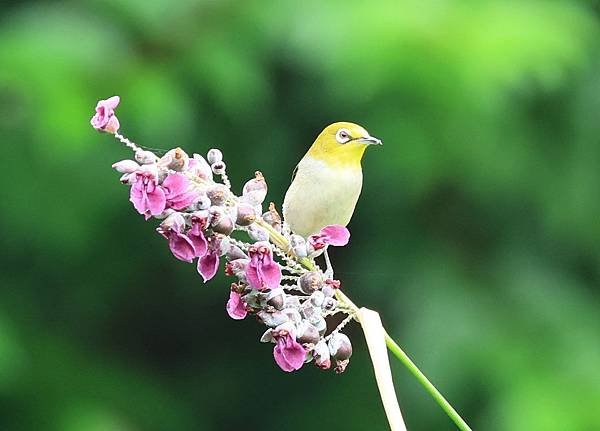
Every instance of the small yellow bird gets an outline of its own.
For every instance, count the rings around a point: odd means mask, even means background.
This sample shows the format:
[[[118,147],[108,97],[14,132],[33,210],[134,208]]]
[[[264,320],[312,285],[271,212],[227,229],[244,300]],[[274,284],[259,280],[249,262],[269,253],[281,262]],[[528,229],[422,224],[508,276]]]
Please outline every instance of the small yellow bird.
[[[347,122],[337,122],[326,127],[319,135],[295,169],[292,182],[284,198],[283,209],[284,220],[293,233],[306,237],[317,233],[325,226],[335,224],[347,226],[352,216],[362,188],[362,173],[361,160],[367,146],[374,144],[381,145],[381,140],[372,136],[362,127],[356,124]]]

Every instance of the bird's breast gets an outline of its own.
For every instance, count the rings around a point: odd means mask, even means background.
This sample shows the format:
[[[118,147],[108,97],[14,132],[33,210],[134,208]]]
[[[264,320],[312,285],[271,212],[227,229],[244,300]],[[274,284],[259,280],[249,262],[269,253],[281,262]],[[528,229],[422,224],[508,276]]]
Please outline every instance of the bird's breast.
[[[333,167],[322,161],[306,156],[300,163],[295,177],[285,197],[283,208],[284,218],[294,233],[306,236],[316,233],[324,226],[332,224],[338,224],[346,226],[350,221],[362,188],[362,171],[360,165],[355,166]]]

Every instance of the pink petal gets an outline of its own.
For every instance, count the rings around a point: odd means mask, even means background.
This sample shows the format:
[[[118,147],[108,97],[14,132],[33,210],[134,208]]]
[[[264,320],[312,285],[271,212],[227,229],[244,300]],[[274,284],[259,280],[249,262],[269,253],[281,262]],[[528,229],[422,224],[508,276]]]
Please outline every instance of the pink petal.
[[[161,214],[165,210],[166,202],[165,194],[162,188],[151,183],[148,186],[146,190],[147,201],[146,208],[147,206],[146,219],[149,219],[148,213],[153,216]]]
[[[118,96],[113,96],[103,101],[101,101],[106,108],[113,110],[119,105],[120,101],[120,97]]]
[[[195,251],[195,257],[202,257],[207,253],[208,245],[207,241],[200,227],[199,223],[194,223],[187,235],[194,247]]]
[[[219,259],[217,254],[213,252],[209,252],[202,257],[198,260],[197,270],[203,278],[204,282],[206,282],[214,277],[218,269],[219,263]]]
[[[320,234],[327,237],[326,242],[331,245],[336,246],[345,246],[349,242],[350,234],[349,230],[345,227],[340,225],[329,225],[320,230]]]
[[[262,283],[257,270],[258,260],[258,255],[252,255],[251,259],[247,266],[245,271],[247,280],[250,286],[251,287],[257,289],[262,289]]]
[[[167,176],[163,182],[162,185],[167,192],[167,197],[173,197],[185,192],[189,186],[189,180],[183,175],[179,173],[172,173]]]
[[[239,320],[246,318],[247,313],[244,302],[241,299],[241,294],[238,293],[231,290],[230,295],[226,308],[227,312],[232,319]]]
[[[191,240],[186,236],[176,232],[172,231],[169,234],[169,246],[171,251],[175,257],[183,261],[190,262],[196,257],[194,245],[193,245]]]
[[[277,263],[272,261],[271,263],[267,264],[263,263],[260,269],[261,271],[262,284],[270,289],[275,289],[279,287],[282,275],[280,267]]]
[[[118,118],[114,115],[112,115],[109,119],[107,123],[103,128],[104,131],[114,134],[115,133],[119,130],[120,126],[120,124]]]
[[[289,372],[300,369],[304,363],[305,355],[305,349],[289,334],[284,337],[278,338],[276,345],[273,351],[275,361],[283,371]]]
[[[185,208],[193,203],[198,198],[198,193],[190,190],[190,182],[186,176],[178,173],[174,173],[168,175],[161,185],[165,189],[168,206],[177,210]]]

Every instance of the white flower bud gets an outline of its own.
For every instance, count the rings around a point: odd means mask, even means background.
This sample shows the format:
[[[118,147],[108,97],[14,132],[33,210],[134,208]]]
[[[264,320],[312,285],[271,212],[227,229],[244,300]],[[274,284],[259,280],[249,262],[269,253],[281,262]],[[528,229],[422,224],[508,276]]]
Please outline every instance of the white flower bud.
[[[265,325],[274,328],[285,323],[289,321],[288,315],[283,312],[279,311],[275,311],[271,313],[264,311],[258,311],[257,315]]]
[[[344,334],[338,332],[338,333],[333,334],[328,343],[329,350],[331,355],[334,359],[342,361],[350,358],[352,354],[352,346],[349,338]]]
[[[290,246],[294,254],[298,257],[302,258],[308,256],[306,240],[300,235],[292,234],[290,237]]]
[[[255,174],[255,178],[250,180],[246,182],[243,188],[243,193],[242,199],[247,202],[254,206],[262,204],[266,197],[267,193],[267,185],[261,172],[257,171]]]
[[[239,203],[237,207],[237,211],[236,224],[240,226],[248,226],[254,222],[256,218],[256,214],[255,214],[254,209],[250,204],[246,203]]]
[[[320,337],[319,331],[311,324],[307,321],[303,321],[298,325],[297,334],[297,341],[302,344],[315,344],[319,341]]]
[[[213,177],[212,171],[210,166],[202,156],[198,154],[193,154],[193,163],[190,164],[189,172],[194,175],[204,180],[212,181]]]
[[[298,279],[297,284],[302,292],[309,295],[320,288],[323,282],[321,275],[317,271],[312,271],[304,274]]]
[[[168,151],[158,162],[159,166],[179,172],[183,172],[187,169],[189,161],[189,156],[180,148],[176,148]]]
[[[207,159],[208,161],[211,165],[222,161],[223,157],[222,152],[218,149],[210,149],[207,154]]]
[[[329,349],[325,341],[319,341],[315,346],[312,351],[312,353],[315,363],[319,368],[324,369],[329,369],[331,365],[331,362]]]
[[[251,239],[256,242],[263,241],[268,241],[269,239],[269,233],[264,228],[260,227],[255,224],[251,224],[247,229],[247,232]]]
[[[204,195],[200,195],[195,205],[198,210],[206,210],[210,208],[211,204],[211,202],[207,195],[203,194]]]
[[[318,307],[322,307],[320,306],[324,303],[325,297],[325,295],[320,291],[316,291],[311,294],[310,301],[313,306]]]
[[[206,194],[209,199],[213,205],[219,206],[223,204],[229,195],[229,191],[225,185],[221,184],[216,184],[207,189]]]
[[[153,153],[149,151],[138,149],[135,153],[135,160],[141,164],[150,164],[155,163],[158,159],[158,157]]]
[[[140,169],[140,168],[139,164],[132,160],[123,160],[113,164],[112,166],[117,172],[125,174],[129,174],[134,172]]]

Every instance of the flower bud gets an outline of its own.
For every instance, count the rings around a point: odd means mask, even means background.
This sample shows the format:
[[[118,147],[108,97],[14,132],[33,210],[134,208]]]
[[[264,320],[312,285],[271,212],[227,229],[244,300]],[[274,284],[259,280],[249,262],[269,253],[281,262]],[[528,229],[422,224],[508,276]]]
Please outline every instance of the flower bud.
[[[161,220],[166,218],[175,212],[176,211],[171,208],[166,208],[161,214],[154,216],[157,219]]]
[[[181,213],[174,212],[169,215],[162,221],[157,229],[158,232],[164,236],[168,231],[182,232],[184,230],[186,223],[184,218]]]
[[[253,206],[247,203],[239,203],[237,207],[237,211],[236,224],[240,226],[248,226],[255,221],[256,217]]]
[[[132,185],[135,181],[137,177],[135,173],[126,173],[122,175],[119,180],[122,184],[125,184]]]
[[[223,204],[229,195],[229,191],[225,185],[221,184],[216,184],[207,189],[206,195],[210,200],[212,205],[219,206]]]
[[[218,162],[211,164],[211,168],[214,174],[219,175],[223,175],[226,171],[226,165],[225,163],[221,161],[222,162]]]
[[[317,290],[311,294],[310,301],[313,306],[317,307],[321,307],[325,299],[325,294],[324,296],[323,292]]]
[[[337,300],[333,298],[329,297],[328,297],[326,298],[325,298],[322,304],[322,308],[325,310],[332,310],[336,308],[337,304]]]
[[[326,284],[322,287],[322,291],[325,296],[330,298],[334,296],[335,294],[335,290],[331,285],[327,284]]]
[[[214,206],[209,209],[210,219],[210,223],[213,231],[227,236],[230,235],[234,228],[234,223],[230,216],[224,212],[219,206]]]
[[[269,239],[269,233],[263,228],[254,224],[252,224],[248,227],[247,232],[251,239],[256,242],[263,241],[268,241]]]
[[[135,158],[138,163],[143,164],[151,164],[156,162],[157,160],[157,156],[153,153],[149,151],[138,149],[135,153]]]
[[[234,276],[244,280],[245,276],[245,272],[246,266],[248,262],[248,259],[241,258],[243,259],[238,259],[232,260],[226,264],[225,269],[225,274],[229,276]],[[237,292],[240,293],[242,292]]]
[[[320,274],[316,271],[312,271],[304,274],[298,279],[297,284],[301,291],[306,294],[309,295],[320,288],[322,284],[322,278]]]
[[[196,176],[203,180],[212,181],[213,177],[211,169],[209,165],[206,161],[202,156],[198,154],[194,154],[192,159],[188,162],[188,170],[191,174]]]
[[[230,244],[228,249],[226,250],[225,254],[227,258],[231,261],[241,259],[248,259],[248,256],[238,247],[234,245]]]
[[[256,170],[255,174],[255,178],[250,180],[246,182],[243,188],[243,199],[247,202],[254,206],[262,203],[266,197],[267,193],[267,185],[261,172]]]
[[[282,223],[281,217],[277,211],[273,202],[269,203],[269,210],[263,214],[262,219],[274,228],[277,232],[281,232],[281,221]]]
[[[273,307],[278,310],[282,310],[284,306],[285,302],[285,294],[282,288],[278,288],[270,291],[267,295],[267,304]]]
[[[223,157],[222,152],[218,149],[210,149],[207,154],[207,159],[208,161],[211,165],[222,161]]]
[[[302,258],[308,256],[306,240],[300,235],[292,234],[290,237],[290,246],[294,254],[298,257]]]
[[[324,370],[329,369],[331,365],[331,362],[329,349],[325,341],[319,341],[315,346],[312,351],[312,353],[316,366]]]
[[[274,329],[270,328],[264,332],[260,339],[260,342],[265,343],[271,343],[275,341],[273,335],[273,330]]]
[[[303,321],[299,326],[297,332],[297,341],[302,344],[316,344],[320,339],[320,335],[318,330],[311,324],[309,322]]]
[[[287,308],[282,311],[288,316],[289,321],[290,321],[295,324],[296,324],[300,323],[302,319],[299,312],[295,309],[291,308]]]
[[[271,313],[263,310],[257,313],[258,318],[267,326],[274,328],[280,325],[289,321],[289,317],[283,312],[277,310]]]
[[[332,357],[336,360],[342,361],[350,358],[352,354],[352,346],[350,341],[348,337],[344,334],[338,332],[333,334],[328,343],[329,350]]]
[[[188,166],[189,162],[189,157],[180,147],[173,149],[169,150],[158,162],[159,166],[167,168],[178,172],[182,172],[186,170]]]
[[[207,210],[211,205],[212,204],[210,200],[207,195],[203,194],[199,196],[195,206],[198,210]]]
[[[125,174],[129,174],[134,172],[141,168],[140,167],[135,161],[131,160],[123,160],[113,164],[112,166],[117,172]]]

